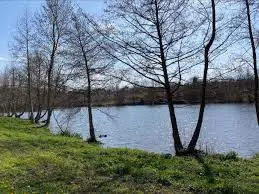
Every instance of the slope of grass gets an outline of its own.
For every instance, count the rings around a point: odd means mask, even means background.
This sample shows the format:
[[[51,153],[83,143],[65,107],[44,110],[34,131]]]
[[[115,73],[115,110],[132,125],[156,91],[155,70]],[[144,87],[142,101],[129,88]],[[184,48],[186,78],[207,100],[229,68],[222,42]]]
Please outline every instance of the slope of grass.
[[[259,155],[249,159],[236,158],[234,154],[225,155],[217,155],[201,157],[174,157],[149,153],[143,151],[126,149],[105,149],[95,145],[90,145],[75,137],[69,137],[57,135],[53,135],[45,128],[38,128],[26,121],[8,118],[0,118],[0,193],[84,193],[93,192],[102,193],[106,192],[111,193],[259,193]]]

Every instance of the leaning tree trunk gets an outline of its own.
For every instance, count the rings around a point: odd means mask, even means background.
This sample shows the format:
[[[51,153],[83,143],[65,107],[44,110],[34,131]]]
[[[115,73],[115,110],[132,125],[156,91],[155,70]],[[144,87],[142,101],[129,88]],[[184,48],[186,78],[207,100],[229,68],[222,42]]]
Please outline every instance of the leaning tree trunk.
[[[51,99],[51,95],[52,91],[51,86],[51,71],[49,71],[48,74],[48,84],[47,88],[48,86],[47,95],[47,117],[45,125],[48,126],[49,126],[51,117],[52,115]]]
[[[38,125],[39,122],[42,110],[41,103],[41,91],[40,93],[41,88],[40,83],[41,85],[41,67],[39,63],[38,67],[38,71],[37,74],[38,72],[37,86],[36,90],[37,94],[37,112],[35,118],[35,123],[37,123]]]
[[[176,155],[177,155],[183,151],[183,146],[180,137],[178,128],[177,123],[172,96],[171,86],[169,80],[167,69],[166,61],[165,57],[163,41],[161,32],[161,28],[159,19],[159,15],[157,1],[155,1],[156,11],[156,25],[159,43],[160,50],[161,64],[163,71],[164,81],[164,85],[166,92],[166,96],[167,98],[169,111],[172,128],[172,134],[174,141],[174,146]]]
[[[89,127],[90,137],[89,142],[97,142],[96,138],[95,133],[93,122],[92,110],[91,93],[91,81],[89,69],[90,68],[86,67],[87,71],[87,80],[88,84],[87,95],[87,101],[88,113]]]
[[[206,85],[207,87],[207,77],[209,62],[209,52],[212,45],[215,39],[216,33],[216,15],[215,0],[211,0],[212,8],[212,34],[210,39],[208,43],[205,47],[204,58],[204,71],[201,96],[200,109],[197,124],[191,140],[188,146],[188,152],[190,153],[194,152],[200,133],[202,125],[205,107]]]
[[[30,114],[29,118],[33,124],[34,121],[34,118],[33,111],[34,113],[33,109],[32,94],[31,78],[30,58],[29,53],[29,42],[27,41],[29,41],[27,38],[26,44],[27,52],[26,50],[27,56],[27,78],[28,76],[27,80],[28,84],[27,82],[28,86],[28,95],[30,110]]]
[[[176,155],[180,154],[183,150],[183,146],[181,141],[177,124],[177,122],[174,107],[170,85],[169,83],[169,87],[167,84],[166,89],[166,93],[168,104],[169,111],[171,124],[172,126],[172,133],[174,141],[174,146]]]
[[[87,91],[87,101],[88,115],[89,127],[90,139],[89,137],[88,142],[97,142],[95,134],[95,131],[93,121],[92,109],[91,92],[91,83],[90,70],[88,64],[88,60],[87,58],[85,49],[83,43],[82,44],[80,33],[78,33],[78,38],[80,46],[80,47],[84,61],[85,69],[86,69],[87,79],[88,86]]]
[[[41,98],[40,85],[38,85],[37,88],[37,113],[35,117],[35,123],[39,123],[39,122],[41,115],[42,111]],[[40,79],[39,78],[38,83],[40,83]]]
[[[8,112],[7,117],[13,117],[14,114],[12,110],[12,106],[10,101],[9,99],[8,106]]]
[[[39,123],[42,118],[44,118],[48,111],[46,109],[45,111],[42,115],[43,107],[42,102],[44,105],[44,101],[46,96],[46,89],[45,84],[44,82],[43,93],[42,95],[40,91],[40,86],[38,86],[37,91],[38,105],[37,116],[35,118],[35,122],[38,123]]]
[[[47,85],[47,117],[46,121],[45,126],[49,126],[53,110],[53,104],[52,100],[53,102],[52,95],[53,97],[52,92],[52,75],[54,63],[54,59],[56,50],[56,46],[54,44],[50,60],[50,64],[48,69],[47,82],[48,82]]]
[[[259,110],[258,93],[258,79],[257,62],[257,57],[255,44],[253,36],[253,33],[251,21],[250,7],[249,2],[248,0],[245,0],[247,13],[248,24],[249,36],[251,43],[252,52],[253,56],[253,60],[254,76],[254,97],[257,120],[258,126],[259,124]]]

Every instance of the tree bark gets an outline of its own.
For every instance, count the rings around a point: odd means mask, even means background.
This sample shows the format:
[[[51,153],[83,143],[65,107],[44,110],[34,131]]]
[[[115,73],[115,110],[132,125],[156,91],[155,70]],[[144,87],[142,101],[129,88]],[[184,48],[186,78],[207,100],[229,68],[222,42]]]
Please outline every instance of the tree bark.
[[[254,40],[252,26],[251,22],[251,18],[250,9],[249,0],[245,0],[246,6],[247,16],[248,24],[249,36],[251,43],[252,52],[253,58],[254,78],[254,95],[255,105],[257,120],[258,126],[259,124],[259,110],[258,93],[258,78],[257,63],[257,59],[256,48]]]
[[[159,18],[158,6],[157,1],[155,1],[156,19],[156,25],[159,42],[160,52],[161,62],[165,84],[164,85],[166,93],[166,97],[167,97],[169,111],[171,124],[172,126],[172,134],[174,141],[174,146],[176,155],[177,155],[182,152],[183,148],[183,146],[180,137],[178,128],[177,123],[172,96],[171,86],[169,81],[167,69],[166,61],[165,57],[163,41],[161,32],[161,28]]]
[[[48,88],[47,92],[48,90],[47,95],[47,117],[45,125],[48,126],[49,126],[51,117],[52,115],[52,108],[51,103],[52,105],[51,100],[52,93],[51,82],[51,74],[52,70],[49,70],[48,73],[48,82],[47,86]]]
[[[96,139],[94,127],[93,122],[92,110],[91,93],[91,82],[89,69],[86,64],[87,74],[87,79],[88,83],[87,96],[88,100],[87,101],[88,111],[89,127],[90,137],[89,141],[91,142],[95,142],[97,141]]]
[[[17,115],[15,103],[15,89],[16,91],[15,86],[15,70],[16,69],[12,68],[12,74],[11,89],[11,96],[12,110],[12,114],[16,115],[15,116]]]
[[[52,88],[52,75],[54,64],[55,59],[55,55],[57,48],[58,41],[56,42],[54,42],[53,45],[52,52],[50,58],[50,62],[48,70],[47,81],[48,82],[47,85],[47,117],[46,121],[45,126],[49,126],[53,110]],[[54,32],[53,30],[53,38],[54,36],[55,38]],[[53,25],[53,29],[54,29],[54,23]]]
[[[29,37],[28,16],[26,12],[26,22],[25,20],[26,24],[26,49],[27,65],[27,74],[28,94],[30,110],[30,114],[29,118],[32,123],[34,122],[33,108],[32,95],[31,78],[31,74],[30,61],[29,44]]]
[[[95,134],[94,126],[93,121],[92,109],[91,94],[91,84],[90,71],[88,66],[88,62],[84,48],[83,44],[82,43],[80,37],[79,40],[81,49],[84,59],[85,65],[87,76],[88,89],[87,90],[87,101],[88,113],[89,129],[90,137],[88,141],[91,142],[97,142]]]
[[[209,52],[212,45],[215,39],[216,33],[216,15],[215,0],[211,0],[212,10],[212,32],[211,37],[208,43],[205,47],[204,58],[204,70],[202,86],[201,98],[199,115],[198,118],[197,124],[191,140],[188,146],[188,152],[190,153],[194,152],[200,133],[202,125],[205,107],[206,102],[205,101],[206,92],[207,82],[207,77],[209,62]]]
[[[37,86],[36,90],[37,88],[37,113],[35,117],[35,123],[39,123],[42,111],[41,98],[41,66],[40,62],[41,63],[39,58],[37,58],[38,68],[38,73]],[[44,85],[44,92],[45,90],[45,83]],[[44,95],[43,98],[44,100]]]

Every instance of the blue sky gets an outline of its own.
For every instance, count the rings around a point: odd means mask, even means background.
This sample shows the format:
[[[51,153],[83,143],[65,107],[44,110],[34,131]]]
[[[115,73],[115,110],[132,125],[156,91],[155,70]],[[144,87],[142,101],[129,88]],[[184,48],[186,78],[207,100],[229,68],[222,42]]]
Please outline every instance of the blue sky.
[[[33,12],[41,8],[41,6],[44,1],[45,0],[0,0],[0,24],[1,28],[0,33],[0,69],[1,69],[7,64],[9,59],[8,54],[8,44],[11,40],[12,38],[12,34],[15,32],[16,28],[17,22],[19,19],[24,13],[27,8],[30,12]],[[102,13],[103,10],[105,5],[104,4],[104,0],[72,0],[73,2],[77,4],[83,9],[92,14],[98,14]]]

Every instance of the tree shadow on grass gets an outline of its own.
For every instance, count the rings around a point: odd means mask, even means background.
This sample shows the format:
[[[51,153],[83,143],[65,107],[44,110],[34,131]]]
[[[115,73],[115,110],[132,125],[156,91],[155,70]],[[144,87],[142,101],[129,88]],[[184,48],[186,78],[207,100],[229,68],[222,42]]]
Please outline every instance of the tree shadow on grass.
[[[204,158],[202,156],[196,155],[195,158],[202,166],[204,169],[204,174],[206,177],[208,183],[215,183],[215,176],[210,165],[204,161]]]

